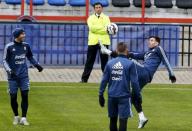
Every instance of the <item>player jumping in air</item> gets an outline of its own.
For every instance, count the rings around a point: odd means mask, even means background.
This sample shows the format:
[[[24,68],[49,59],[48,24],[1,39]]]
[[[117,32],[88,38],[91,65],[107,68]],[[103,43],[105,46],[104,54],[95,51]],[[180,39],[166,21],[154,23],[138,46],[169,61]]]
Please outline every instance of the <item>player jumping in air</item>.
[[[121,43],[118,43],[117,48],[118,57],[109,61],[106,66],[104,71],[103,76],[100,87],[99,94],[99,102],[101,107],[104,107],[105,101],[104,96],[104,92],[107,85],[108,83],[108,114],[110,118],[110,131],[127,131],[127,123],[128,117],[132,117],[131,104],[131,94],[134,93],[135,98],[135,102],[140,103],[141,100],[140,89],[139,85],[137,72],[135,63],[127,58],[127,46],[123,42],[119,42]],[[119,130],[117,127],[117,122],[119,116]],[[132,86],[132,92],[130,88],[130,87],[130,83]]]
[[[169,78],[173,84],[174,83],[176,82],[176,78],[172,69],[166,56],[166,54],[163,48],[159,45],[160,43],[160,38],[156,36],[150,36],[148,40],[148,45],[149,49],[147,52],[143,53],[135,53],[129,52],[128,54],[128,58],[130,58],[135,62],[138,75],[139,84],[142,91],[143,88],[146,84],[151,82],[155,72],[156,72],[162,61],[164,65],[165,65],[169,73]],[[133,94],[132,98],[132,102],[135,108],[138,113],[139,117],[139,123],[138,128],[143,128],[148,121],[143,112],[142,105],[142,101],[139,103],[135,101],[135,98]],[[101,52],[104,54],[107,54],[111,56],[112,57],[117,57],[117,55],[116,51],[110,51],[110,50],[106,48],[100,43],[101,48]],[[143,64],[138,63],[136,60],[143,60]]]
[[[8,76],[9,94],[10,94],[11,104],[12,109],[15,116],[13,122],[14,125],[20,124],[25,125],[29,125],[26,118],[28,107],[28,98],[29,84],[28,69],[26,61],[26,58],[37,68],[40,73],[43,69],[37,62],[33,57],[33,55],[30,47],[28,43],[23,42],[25,38],[25,32],[24,30],[20,28],[16,28],[13,33],[14,39],[14,41],[10,43],[5,46],[3,60],[3,64]],[[20,88],[21,92],[21,96],[22,100],[21,104],[22,114],[22,118],[20,119],[18,111],[17,94],[18,88]]]

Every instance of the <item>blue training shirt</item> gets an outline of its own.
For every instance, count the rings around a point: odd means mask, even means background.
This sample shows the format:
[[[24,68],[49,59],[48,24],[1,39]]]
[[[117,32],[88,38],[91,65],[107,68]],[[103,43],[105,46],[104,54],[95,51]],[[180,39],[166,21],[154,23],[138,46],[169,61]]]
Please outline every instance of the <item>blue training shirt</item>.
[[[158,68],[162,61],[163,63],[166,67],[169,73],[169,76],[174,76],[174,73],[167,58],[166,54],[164,50],[161,46],[157,46],[153,48],[150,48],[147,52],[143,53],[130,53],[130,57],[137,60],[144,60],[143,64],[142,65],[137,62],[134,62],[140,66],[142,66],[148,70],[150,75],[152,79],[155,72],[156,72]]]
[[[103,95],[104,92],[107,85],[108,83],[108,96],[111,97],[122,97],[126,96],[130,97],[131,96],[130,83],[132,86],[132,90],[135,95],[139,97],[140,95],[140,89],[138,81],[138,77],[136,69],[136,65],[132,61],[127,59],[127,57],[123,55],[119,55],[118,57],[113,59],[108,62],[106,66],[104,71],[102,80],[100,86],[99,95]]]
[[[26,61],[26,57],[34,66],[38,64],[36,60],[33,57],[33,55],[30,47],[29,44],[28,44],[24,42],[20,43],[14,42],[10,42],[12,43],[9,43],[5,46],[3,60],[3,64],[6,71],[9,72],[14,71],[16,74],[18,79],[19,78],[23,78],[28,77],[28,67]],[[8,79],[12,79],[10,75],[10,73],[8,73]]]

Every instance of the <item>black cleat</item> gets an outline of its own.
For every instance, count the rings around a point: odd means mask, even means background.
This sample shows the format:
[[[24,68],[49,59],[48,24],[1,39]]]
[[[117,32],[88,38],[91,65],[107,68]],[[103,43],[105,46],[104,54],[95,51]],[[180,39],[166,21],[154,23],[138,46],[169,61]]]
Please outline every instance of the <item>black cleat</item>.
[[[82,80],[78,83],[87,83],[87,81],[83,80]]]

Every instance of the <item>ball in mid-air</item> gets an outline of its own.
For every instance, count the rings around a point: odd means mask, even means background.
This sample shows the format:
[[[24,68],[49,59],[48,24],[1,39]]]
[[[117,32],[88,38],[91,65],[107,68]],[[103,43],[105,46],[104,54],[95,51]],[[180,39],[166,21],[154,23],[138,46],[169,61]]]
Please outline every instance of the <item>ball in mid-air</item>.
[[[114,23],[112,23],[108,25],[107,28],[108,34],[113,35],[117,34],[118,30],[118,26]]]

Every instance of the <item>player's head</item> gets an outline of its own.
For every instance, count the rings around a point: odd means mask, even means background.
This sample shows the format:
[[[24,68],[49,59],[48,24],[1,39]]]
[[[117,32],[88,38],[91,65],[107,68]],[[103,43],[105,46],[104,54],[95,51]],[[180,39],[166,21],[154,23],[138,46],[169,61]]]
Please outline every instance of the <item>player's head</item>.
[[[20,28],[16,28],[13,32],[14,39],[15,39],[20,42],[24,41],[25,37],[25,33],[24,29]]]
[[[127,45],[123,42],[121,42],[117,44],[117,49],[116,50],[118,54],[120,54],[127,55],[128,51]]]
[[[160,44],[160,38],[157,36],[150,36],[148,39],[148,46],[149,48],[153,48]]]
[[[93,5],[95,13],[100,14],[101,14],[103,10],[103,5],[99,2],[97,2]]]

